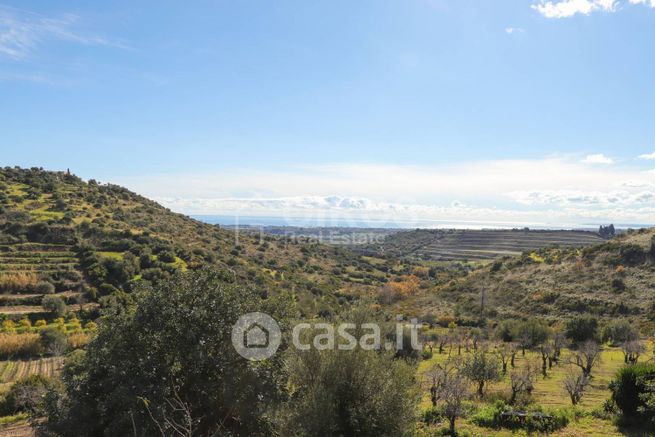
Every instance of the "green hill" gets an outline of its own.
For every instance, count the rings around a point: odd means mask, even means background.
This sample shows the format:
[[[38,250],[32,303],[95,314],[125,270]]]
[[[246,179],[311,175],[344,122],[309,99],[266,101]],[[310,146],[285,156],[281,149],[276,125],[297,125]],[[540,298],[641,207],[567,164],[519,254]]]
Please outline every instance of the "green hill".
[[[95,302],[119,290],[129,291],[137,281],[154,281],[180,270],[195,269],[211,264],[233,274],[235,279],[257,285],[264,292],[289,292],[294,294],[302,311],[307,315],[333,310],[354,295],[371,292],[389,278],[388,269],[365,259],[345,249],[308,242],[304,239],[279,238],[248,233],[240,233],[197,221],[183,215],[174,213],[152,201],[119,186],[99,183],[93,180],[86,182],[66,172],[51,172],[40,169],[0,168],[0,304],[4,313],[31,313],[41,311],[40,301],[45,294],[56,293],[71,303],[76,301]]]

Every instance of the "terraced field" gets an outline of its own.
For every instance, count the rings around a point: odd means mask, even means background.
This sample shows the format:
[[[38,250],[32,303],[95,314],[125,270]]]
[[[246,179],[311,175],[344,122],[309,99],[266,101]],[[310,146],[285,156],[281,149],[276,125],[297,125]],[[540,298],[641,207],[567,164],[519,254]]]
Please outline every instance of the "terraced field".
[[[519,255],[524,252],[531,251],[546,247],[583,247],[604,241],[597,233],[585,231],[549,231],[516,229],[512,230],[434,230],[420,229],[400,232],[387,236],[381,244],[352,247],[357,251],[368,255],[381,256],[388,255],[413,259],[432,261],[474,261],[487,260],[506,255]]]
[[[59,296],[69,303],[74,302],[77,295],[76,291],[82,282],[83,275],[81,271],[78,258],[70,245],[39,243],[0,244],[0,294],[0,313],[13,314],[26,314],[42,312],[41,303],[43,296],[56,291]]]
[[[0,361],[0,390],[11,385],[16,381],[34,374],[39,374],[50,377],[58,375],[63,365],[64,357],[52,357],[29,360],[16,360]]]

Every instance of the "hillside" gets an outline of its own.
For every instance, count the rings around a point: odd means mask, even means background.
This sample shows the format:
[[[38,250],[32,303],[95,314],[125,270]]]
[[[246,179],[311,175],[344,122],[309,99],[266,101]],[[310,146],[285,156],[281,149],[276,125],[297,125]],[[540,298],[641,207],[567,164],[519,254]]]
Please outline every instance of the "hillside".
[[[475,270],[465,277],[455,280],[399,304],[399,310],[419,312],[424,315],[454,315],[459,318],[474,321],[482,317],[497,320],[517,319],[534,316],[556,322],[581,314],[591,314],[606,320],[619,317],[632,319],[650,331],[655,325],[655,229],[643,229],[622,235],[608,242],[587,247],[583,249],[548,248],[526,253],[519,257],[504,257]]]
[[[264,292],[290,292],[294,294],[301,310],[308,315],[324,311],[330,312],[354,294],[367,294],[387,280],[392,269],[384,264],[373,263],[345,249],[308,242],[304,239],[279,238],[229,230],[203,223],[173,212],[124,188],[91,180],[86,182],[66,172],[50,172],[39,169],[0,168],[0,304],[5,314],[34,314],[42,311],[40,304],[44,295],[56,293],[68,303],[85,302],[89,305],[121,290],[128,291],[139,281],[154,281],[178,271],[211,265],[233,273],[235,279],[257,285]]]
[[[522,229],[498,230],[417,229],[394,233],[385,237],[381,243],[351,247],[358,252],[369,255],[432,261],[474,261],[489,260],[499,256],[514,255],[519,255],[524,252],[546,247],[584,247],[604,241],[597,233],[583,231],[535,230]]]

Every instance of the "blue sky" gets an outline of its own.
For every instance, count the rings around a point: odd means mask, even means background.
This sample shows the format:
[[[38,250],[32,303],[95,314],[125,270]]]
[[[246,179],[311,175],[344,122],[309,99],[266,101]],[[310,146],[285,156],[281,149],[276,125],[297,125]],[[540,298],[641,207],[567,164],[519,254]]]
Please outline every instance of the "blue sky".
[[[42,166],[51,169],[70,169],[83,177],[122,183],[185,213],[225,213],[237,209],[245,214],[301,214],[319,209],[341,214],[402,214],[459,220],[469,217],[519,222],[578,223],[589,221],[655,222],[655,160],[638,158],[655,152],[655,0],[572,0],[545,2],[537,0],[269,1],[111,1],[0,1],[0,165]]]

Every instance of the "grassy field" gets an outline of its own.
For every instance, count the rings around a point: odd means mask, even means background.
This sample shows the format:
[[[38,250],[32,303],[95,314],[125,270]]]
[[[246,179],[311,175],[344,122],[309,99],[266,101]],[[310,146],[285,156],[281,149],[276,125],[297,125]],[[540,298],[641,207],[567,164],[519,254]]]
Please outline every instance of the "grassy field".
[[[610,421],[593,417],[592,411],[602,409],[604,403],[610,396],[608,385],[619,368],[623,366],[623,354],[619,348],[604,347],[600,363],[592,372],[593,378],[586,390],[582,400],[575,409],[577,413],[567,427],[552,434],[554,436],[570,437],[587,436],[654,436],[655,432],[650,434],[639,431],[620,429]],[[563,408],[572,409],[571,402],[562,382],[569,371],[579,372],[579,368],[566,364],[570,352],[565,349],[559,365],[554,365],[545,379],[540,374],[536,380],[532,399],[535,404],[548,408]],[[424,374],[436,364],[445,362],[449,356],[447,348],[444,354],[435,353],[431,359],[422,361],[419,366],[418,373],[422,386],[423,396],[419,407],[421,411],[428,409],[431,405]],[[478,427],[465,418],[458,420],[458,429],[468,431],[474,436],[521,436],[528,435],[524,431],[499,430]],[[499,398],[506,398],[509,392],[509,375],[512,370],[509,366],[508,373],[501,381],[490,384],[486,390],[484,402],[489,402]],[[516,367],[521,368],[527,360],[537,363],[540,369],[541,359],[537,352],[527,351],[525,357],[519,352],[516,357]],[[645,361],[653,357],[654,349],[653,341],[648,341],[647,351],[640,360]],[[445,423],[435,427],[424,430],[424,435],[430,436]],[[456,347],[450,355],[457,356]],[[476,404],[482,402],[475,399]],[[464,356],[467,352],[461,351]]]

